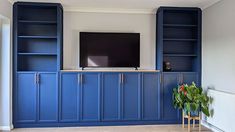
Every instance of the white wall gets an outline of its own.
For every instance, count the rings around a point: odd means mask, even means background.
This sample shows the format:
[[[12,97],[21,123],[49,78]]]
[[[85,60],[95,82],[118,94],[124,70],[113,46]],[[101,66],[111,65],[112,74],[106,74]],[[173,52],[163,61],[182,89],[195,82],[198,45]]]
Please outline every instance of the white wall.
[[[12,88],[11,77],[12,69],[11,56],[12,50],[11,39],[11,29],[10,29],[12,13],[12,4],[7,0],[0,0],[0,18],[2,22],[2,28],[1,30],[2,34],[2,38],[0,42],[0,58],[1,62],[0,69],[0,74],[1,78],[0,83],[0,130],[9,130],[12,126],[12,100],[12,93],[11,95]]]
[[[11,125],[11,83],[11,61],[10,56],[11,58],[10,50],[11,52],[10,37],[10,22],[8,21],[9,20],[3,19],[1,21],[1,34],[0,53],[0,59],[1,63],[0,64],[0,117],[1,115],[0,121],[0,125],[5,129],[9,129],[9,128]]]
[[[0,15],[1,15],[10,19],[12,16],[12,4],[7,0],[0,0]]]
[[[225,91],[229,93],[235,93],[235,84],[234,86],[235,78],[235,20],[235,0],[222,0],[216,4],[204,10],[203,11],[203,50],[202,65],[203,71],[202,80],[202,84],[204,88],[213,88],[217,90]],[[214,113],[217,116],[208,120],[212,120],[215,122],[220,122],[221,125],[211,124],[222,129],[225,131],[231,129],[226,127],[226,122],[221,122],[217,117],[218,121],[214,121],[216,117],[222,116],[227,116],[223,112],[225,111],[220,111],[217,109],[232,109],[232,105],[226,103],[229,102],[219,103],[215,103],[214,107]],[[223,96],[214,96],[214,100],[222,100]],[[232,118],[227,118],[228,122],[234,122],[234,120],[228,120]],[[230,102],[235,102],[235,100],[230,100]],[[225,96],[223,100],[227,100]],[[228,128],[225,130],[222,128]],[[230,116],[235,116],[234,114]]]
[[[219,90],[235,93],[235,84],[234,86],[235,78],[235,51],[234,53],[235,47],[235,0],[222,0],[222,1],[208,8],[203,11],[203,66],[203,87],[212,87]]]
[[[64,15],[64,69],[77,69],[79,66],[79,31],[83,31],[118,32],[136,32],[141,34],[140,41],[140,69],[155,69],[155,45],[156,18],[154,14],[135,14],[101,13],[92,13],[70,12],[65,12]]]

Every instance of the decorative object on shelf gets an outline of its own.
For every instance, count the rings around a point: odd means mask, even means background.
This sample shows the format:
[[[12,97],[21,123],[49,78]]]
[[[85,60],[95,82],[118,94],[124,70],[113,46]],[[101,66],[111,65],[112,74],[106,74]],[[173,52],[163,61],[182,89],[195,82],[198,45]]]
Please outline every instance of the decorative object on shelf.
[[[173,103],[175,108],[182,109],[182,126],[184,129],[184,119],[187,118],[188,120],[188,131],[190,131],[190,121],[193,120],[193,128],[195,125],[195,120],[199,120],[199,130],[201,130],[201,112],[205,114],[206,116],[210,116],[209,108],[209,104],[211,99],[204,93],[203,94],[203,90],[201,87],[197,87],[195,83],[193,81],[191,85],[186,84],[180,85],[176,88],[173,89]]]
[[[163,63],[164,67],[164,71],[171,71],[172,70],[171,65],[172,64],[168,61],[164,61],[164,65]]]

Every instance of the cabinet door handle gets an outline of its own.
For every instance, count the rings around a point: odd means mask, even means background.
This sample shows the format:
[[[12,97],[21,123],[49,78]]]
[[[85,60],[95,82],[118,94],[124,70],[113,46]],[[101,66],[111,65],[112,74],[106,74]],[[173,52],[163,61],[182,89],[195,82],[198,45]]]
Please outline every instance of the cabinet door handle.
[[[79,86],[80,82],[80,74],[77,74],[77,83]]]
[[[123,73],[122,75],[122,84],[124,84],[124,77],[125,77]]]
[[[37,85],[37,73],[35,73],[34,78],[35,85]]]
[[[119,74],[119,83],[122,84],[122,74]]]
[[[160,85],[162,82],[162,74],[160,74],[160,79],[159,77],[160,81]]]
[[[80,74],[80,84],[83,85],[83,76],[84,75]]]

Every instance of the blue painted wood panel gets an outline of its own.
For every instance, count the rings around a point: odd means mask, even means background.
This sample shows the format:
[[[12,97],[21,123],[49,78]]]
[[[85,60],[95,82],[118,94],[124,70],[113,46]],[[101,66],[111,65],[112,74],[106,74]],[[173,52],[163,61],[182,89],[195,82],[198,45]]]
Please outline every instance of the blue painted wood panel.
[[[103,73],[102,83],[103,83],[102,101],[103,102],[102,105],[103,106],[102,113],[102,120],[107,121],[121,120],[120,119],[120,98],[121,78],[120,80],[121,74],[119,73]]]
[[[18,73],[17,76],[17,86],[15,90],[16,90],[16,100],[15,104],[16,108],[14,110],[18,111],[17,112],[15,116],[16,122],[25,123],[31,122],[36,122],[37,118],[36,115],[37,109],[36,111],[37,92],[36,75],[37,74],[33,72],[31,73]]]
[[[142,83],[143,81],[142,87],[143,85],[142,96],[142,120],[159,120],[160,116],[160,96],[159,79],[159,74],[157,73],[143,73],[143,78]]]
[[[123,78],[122,85],[123,83],[122,92],[122,103],[123,101],[122,108],[122,116],[123,120],[140,120],[141,117],[140,112],[141,99],[140,96],[141,88],[140,90],[141,82],[141,74],[139,73],[123,73]]]
[[[39,110],[38,121],[41,122],[56,122],[58,119],[58,92],[57,77],[57,73],[39,73],[39,86],[38,91],[39,89],[38,95],[39,99],[38,100],[38,106]]]
[[[180,115],[179,110],[174,108],[173,104],[172,99],[173,88],[177,87],[180,82],[180,73],[163,73],[163,78],[162,91],[162,95],[161,99],[162,101],[162,113],[161,111],[162,120],[169,121],[176,123],[179,123],[180,119]]]
[[[61,82],[60,99],[61,103],[60,104],[60,121],[65,122],[75,122],[79,120],[79,107],[80,109],[79,102],[80,95],[79,92],[80,86],[78,81],[80,76],[80,74],[74,73],[62,73],[61,76]]]
[[[196,84],[196,85],[200,86],[200,82],[198,77],[198,73],[197,72],[194,72],[190,73],[182,73],[182,79],[184,84],[192,84],[190,83],[195,82]]]
[[[99,121],[100,119],[100,82],[100,73],[82,73],[81,84],[81,97],[82,95],[81,102],[81,112],[80,117],[81,115],[81,121]]]

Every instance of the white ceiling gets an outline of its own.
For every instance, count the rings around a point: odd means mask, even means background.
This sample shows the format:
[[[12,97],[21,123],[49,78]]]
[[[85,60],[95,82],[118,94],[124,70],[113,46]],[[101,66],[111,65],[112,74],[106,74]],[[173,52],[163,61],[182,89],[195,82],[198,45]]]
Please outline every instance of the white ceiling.
[[[62,4],[67,11],[88,11],[88,12],[93,10],[107,11],[114,12],[115,10],[120,12],[125,10],[130,12],[132,11],[147,12],[152,12],[156,10],[159,6],[171,6],[190,7],[199,7],[203,9],[204,9],[214,4],[221,0],[24,0],[22,1],[38,2],[51,2],[62,3]],[[14,2],[16,1],[20,1],[22,0],[13,0]]]

